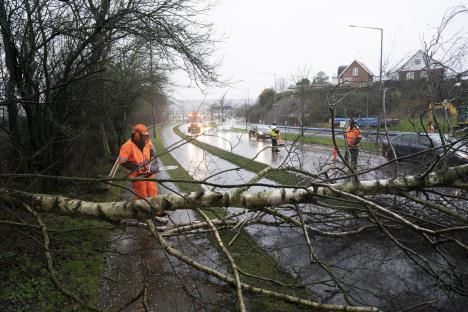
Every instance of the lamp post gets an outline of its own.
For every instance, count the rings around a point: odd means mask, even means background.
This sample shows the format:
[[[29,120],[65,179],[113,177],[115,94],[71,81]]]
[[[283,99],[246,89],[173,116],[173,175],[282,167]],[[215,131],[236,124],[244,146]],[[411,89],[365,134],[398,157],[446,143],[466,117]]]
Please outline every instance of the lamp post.
[[[302,82],[300,86],[301,88],[301,137],[304,137],[304,101],[303,88],[304,86]]]
[[[185,111],[183,106],[178,104],[174,101],[173,96],[172,99],[171,104],[179,109],[179,115],[181,115],[182,119],[182,123],[186,122],[185,121]],[[175,114],[175,109],[174,112]]]
[[[248,129],[248,125],[249,111],[250,107],[249,109],[250,103],[249,91],[248,89],[244,89],[247,91],[247,95],[246,112],[246,120],[245,124],[246,130]]]
[[[385,95],[385,88],[383,87],[382,74],[382,70],[383,48],[383,28],[365,26],[351,25],[348,26],[350,27],[371,29],[380,31],[380,59],[379,80],[379,87],[382,94],[381,93],[382,99],[382,109],[384,121],[384,124],[386,124],[386,116]],[[379,127],[377,131],[376,141],[380,140],[379,139],[379,132],[380,126]],[[378,123],[380,125],[380,119]]]
[[[274,102],[273,106],[275,106],[276,102],[276,80],[277,82],[276,77],[276,73],[259,73],[265,75],[269,75],[274,76]],[[276,122],[276,107],[275,109],[275,124]]]
[[[383,28],[365,26],[351,25],[349,25],[349,27],[358,28],[363,28],[368,29],[379,30],[380,32],[381,37],[380,44],[380,60],[379,79],[380,87],[382,90],[382,66],[383,48]]]
[[[246,103],[244,98],[245,114],[245,127],[247,130],[248,126],[249,111],[250,101],[250,93],[249,89],[245,88],[233,88],[235,89],[245,91],[247,94],[247,101]]]

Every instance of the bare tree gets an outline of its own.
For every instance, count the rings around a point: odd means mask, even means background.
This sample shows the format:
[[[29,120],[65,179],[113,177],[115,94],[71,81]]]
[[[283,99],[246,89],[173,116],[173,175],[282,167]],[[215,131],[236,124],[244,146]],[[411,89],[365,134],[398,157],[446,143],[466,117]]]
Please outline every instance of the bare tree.
[[[124,126],[123,117],[145,84],[142,73],[135,70],[139,67],[144,73],[148,67],[148,45],[150,41],[158,75],[154,76],[161,87],[165,83],[163,72],[169,69],[182,68],[198,83],[217,82],[215,67],[209,59],[215,46],[211,34],[211,25],[199,19],[211,6],[185,0],[157,1],[125,1],[121,2],[101,1],[48,1],[30,0],[25,1],[0,1],[0,22],[3,52],[0,56],[5,66],[5,98],[1,105],[7,107],[11,148],[9,152],[16,153],[15,158],[23,157],[19,171],[40,171],[59,172],[68,166],[73,154],[67,155],[73,142],[92,143],[86,148],[93,158],[99,159],[108,148],[99,143],[112,137],[103,133],[121,133]],[[123,90],[130,79],[140,83],[121,96],[118,104],[110,100],[115,89]],[[121,65],[123,58],[134,76],[127,81],[115,74],[126,75],[117,66]],[[98,136],[95,128],[105,129]],[[83,131],[87,131],[88,137],[83,137]]]
[[[53,181],[58,183],[124,186],[117,184],[129,178],[92,178],[6,173],[0,175],[2,186],[0,193],[1,224],[15,229],[15,235],[31,237],[41,248],[51,280],[59,292],[81,307],[93,310],[101,310],[66,287],[56,271],[54,254],[62,252],[50,237],[55,233],[64,234],[50,222],[44,221],[44,215],[63,215],[75,218],[83,217],[106,222],[110,228],[136,228],[156,242],[163,252],[232,290],[235,306],[217,306],[218,310],[247,310],[250,300],[259,295],[267,296],[276,304],[288,302],[298,309],[325,311],[394,311],[464,309],[468,300],[466,255],[468,250],[467,186],[468,164],[452,165],[447,161],[450,155],[464,153],[460,145],[466,147],[466,135],[420,152],[391,160],[383,159],[375,146],[364,154],[356,171],[347,165],[340,150],[338,134],[332,121],[332,138],[339,160],[333,161],[330,156],[320,159],[318,149],[298,155],[298,140],[289,142],[284,147],[284,159],[274,167],[255,161],[265,152],[256,150],[253,157],[243,157],[240,152],[222,150],[205,142],[206,138],[183,137],[159,152],[163,155],[176,154],[184,156],[188,162],[198,161],[197,170],[203,165],[207,168],[206,174],[197,178],[157,179],[160,184],[169,187],[170,193],[147,199],[104,202],[19,190],[15,181]],[[258,274],[254,266],[246,268],[242,264],[244,260],[229,248],[237,244],[244,248],[253,247],[271,255],[295,280],[291,283]],[[394,164],[443,149],[437,158],[409,174]],[[336,95],[339,85],[328,93],[327,104],[333,121],[335,108],[343,103],[355,90],[347,89],[344,95]],[[148,310],[146,286],[123,306],[114,310],[122,310],[140,300],[143,308]],[[202,248],[208,241],[199,241],[208,234],[216,247],[218,262],[205,255]],[[128,54],[121,64],[145,66],[142,58],[126,63],[132,55],[130,47],[121,42]],[[211,159],[206,150],[198,160],[186,151],[202,147],[219,158]],[[175,219],[174,215],[180,212],[198,214],[199,219]],[[171,183],[196,186],[196,190],[191,192],[174,188]],[[191,254],[176,244],[181,239],[196,250]],[[154,217],[156,209],[169,212],[168,219]],[[222,168],[216,166],[226,160],[233,164]],[[132,89],[132,82],[127,81],[121,84]],[[240,241],[241,237],[248,235],[253,239]],[[174,269],[173,274],[182,280],[178,270]],[[193,294],[182,281],[185,292]],[[68,93],[69,86],[56,96]],[[299,288],[305,290],[300,295],[295,292]],[[302,75],[295,82],[307,77]]]

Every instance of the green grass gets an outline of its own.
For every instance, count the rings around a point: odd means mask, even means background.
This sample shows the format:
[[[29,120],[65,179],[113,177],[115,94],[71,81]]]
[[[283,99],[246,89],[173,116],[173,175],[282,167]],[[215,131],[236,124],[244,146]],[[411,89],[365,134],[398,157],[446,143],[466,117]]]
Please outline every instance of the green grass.
[[[175,133],[184,139],[214,155],[221,158],[246,170],[256,173],[258,173],[262,170],[269,167],[268,165],[250,159],[230,152],[206,143],[202,142],[191,137],[186,135],[175,126],[173,129]],[[265,177],[276,182],[280,184],[287,185],[295,185],[300,182],[299,177],[293,174],[281,171],[274,171],[270,173]]]
[[[243,270],[252,274],[276,280],[285,284],[300,285],[296,279],[279,267],[275,259],[263,252],[256,242],[243,230],[231,246],[226,246],[233,256],[238,266]],[[249,297],[249,310],[254,311],[283,311],[287,312],[298,311],[305,311],[306,309],[263,295]],[[171,178],[174,179],[194,180],[169,152],[165,154],[166,150],[159,136],[153,140],[161,160],[166,165],[179,165],[178,169],[168,171]],[[308,299],[309,295],[305,288],[301,287],[284,287],[265,281],[260,280],[250,277],[240,276],[243,281],[268,289],[285,293]],[[175,183],[179,190],[187,192],[194,191],[201,191],[202,187],[197,184]],[[204,209],[205,213],[211,218],[215,218],[227,214],[223,208],[222,212],[219,208],[214,209]],[[236,234],[233,230],[221,230],[220,235],[224,242],[230,242]],[[216,244],[213,238],[211,238],[212,243]],[[201,220],[201,216],[196,217]]]
[[[315,136],[306,136],[301,139],[299,135],[293,134],[288,134],[284,136],[286,140],[293,141],[297,139],[302,140],[307,143],[323,145],[332,147],[334,145],[331,137]],[[360,149],[363,150],[374,151],[379,149],[379,146],[377,144],[370,142],[360,142]],[[336,142],[338,147],[343,148],[345,147],[345,140],[341,138],[336,138]]]
[[[248,130],[239,128],[231,128],[230,130],[231,132],[240,133],[248,133]]]
[[[410,121],[409,119],[401,119],[399,124],[390,126],[388,126],[388,130],[391,131],[399,131],[412,132],[417,131],[419,132],[424,131],[419,119],[415,119]],[[383,125],[380,127],[380,131],[384,131],[386,129],[384,129]],[[411,123],[414,122],[414,124]]]
[[[395,131],[420,132],[424,132],[424,128],[421,124],[421,122],[419,118],[415,119],[401,119],[399,124],[388,127],[389,131]],[[441,128],[443,133],[449,133],[449,128],[447,122],[445,122],[444,117],[438,114],[437,119]],[[450,120],[452,127],[457,127],[457,122],[456,118],[451,117]],[[427,127],[427,118],[424,118],[423,121],[425,127]],[[384,127],[381,127],[382,132]]]
[[[307,136],[301,137],[300,135],[293,133],[282,133],[283,140],[292,141],[296,141],[296,140],[308,143],[321,145],[333,147],[333,141],[331,137],[319,136]],[[379,146],[377,144],[370,142],[362,142],[360,145],[361,150],[375,151],[379,149]],[[344,148],[345,142],[343,138],[338,138],[337,136],[336,141],[338,146]],[[246,133],[248,130],[237,128],[232,128],[230,131],[240,133]]]
[[[38,242],[42,242],[42,236],[39,231],[23,228],[19,229],[2,225],[0,247],[0,279],[2,283],[0,290],[0,311],[86,311],[60,293],[50,279],[50,275],[47,269],[44,252]],[[42,217],[49,230],[58,230],[49,232],[51,246],[54,264],[59,279],[66,289],[72,292],[85,301],[93,304],[97,303],[100,280],[105,264],[105,255],[102,251],[106,249],[110,233],[110,225],[104,222],[53,215],[42,214]],[[90,186],[81,186],[75,185],[71,187],[56,188],[55,193],[79,197],[87,200],[104,201],[120,200],[120,189],[114,188],[90,192]],[[110,161],[96,165],[95,170],[103,174],[108,172],[114,162]],[[20,216],[28,223],[37,224],[35,220],[28,214],[19,212]],[[7,219],[3,214],[0,219]]]

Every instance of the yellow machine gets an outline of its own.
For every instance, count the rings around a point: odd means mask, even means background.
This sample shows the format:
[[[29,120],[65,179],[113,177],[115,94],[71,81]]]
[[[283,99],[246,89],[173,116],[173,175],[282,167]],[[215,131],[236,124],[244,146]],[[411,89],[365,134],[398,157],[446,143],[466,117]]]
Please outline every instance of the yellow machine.
[[[443,110],[444,115],[444,119],[447,123],[449,127],[449,130],[463,128],[468,126],[468,106],[462,106],[458,107],[454,103],[447,101],[439,103],[430,103],[428,110],[428,128],[435,127],[434,113],[439,110]],[[451,117],[457,119],[457,123],[455,126],[450,122]]]

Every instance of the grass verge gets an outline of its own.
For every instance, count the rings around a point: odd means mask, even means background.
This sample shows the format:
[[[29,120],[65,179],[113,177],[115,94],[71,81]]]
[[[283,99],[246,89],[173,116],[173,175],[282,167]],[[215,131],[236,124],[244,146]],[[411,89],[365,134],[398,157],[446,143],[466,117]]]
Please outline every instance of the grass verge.
[[[253,284],[254,283],[260,287],[304,298],[310,297],[307,290],[300,285],[298,280],[282,269],[274,258],[263,252],[256,242],[254,241],[246,231],[242,230],[232,245],[226,246],[233,256],[237,264],[243,271],[250,272],[258,276],[276,280],[289,285],[294,285],[294,287],[286,287],[252,277],[241,276],[241,279],[245,282]],[[249,297],[248,303],[250,311],[283,311],[287,312],[298,311],[305,311],[306,309],[263,295]],[[163,142],[158,135],[153,141],[158,153],[161,155],[160,160],[166,165],[178,165],[177,169],[168,171],[171,178],[174,179],[194,180],[171,154],[166,152]],[[175,183],[179,190],[187,192],[204,190],[199,184]],[[223,230],[219,232],[224,242],[230,242],[237,233],[231,230]],[[220,214],[219,209],[214,210],[206,209],[206,212],[211,219]],[[213,243],[215,244],[214,240],[210,237]]]
[[[78,306],[60,293],[50,279],[50,275],[46,267],[45,255],[41,244],[42,236],[39,230],[33,228],[6,226],[2,226],[0,232],[0,279],[2,283],[0,290],[0,311],[87,311],[82,307]],[[66,289],[74,293],[80,298],[93,305],[97,302],[100,280],[105,264],[105,251],[110,234],[110,225],[104,222],[67,217],[43,213],[42,218],[48,227],[54,264],[59,279]],[[55,193],[97,201],[111,201],[120,199],[120,192],[119,188],[103,189],[93,192],[89,192],[90,186],[75,185],[71,187],[55,187]],[[113,163],[111,159],[96,166],[96,172],[104,173],[108,172]],[[38,224],[31,216],[21,211],[14,214],[29,224]],[[1,212],[0,219],[8,219]]]
[[[173,129],[176,134],[182,138],[203,149],[208,152],[229,162],[254,173],[258,173],[262,170],[269,167],[268,165],[253,160],[230,152],[206,143],[202,142],[191,137],[185,134],[176,126]],[[265,177],[276,182],[280,184],[287,185],[295,185],[301,181],[298,176],[293,174],[281,171],[272,171]]]
[[[333,147],[333,141],[331,137],[317,136],[307,136],[301,137],[300,135],[293,133],[282,133],[282,139],[289,141],[297,141],[295,140],[302,141],[308,143],[321,145]],[[376,151],[380,149],[379,145],[371,142],[361,142],[360,147],[361,150],[372,151]],[[336,137],[338,147],[343,148],[345,147],[345,139]],[[246,133],[248,130],[237,128],[232,128],[230,131],[240,133]]]

